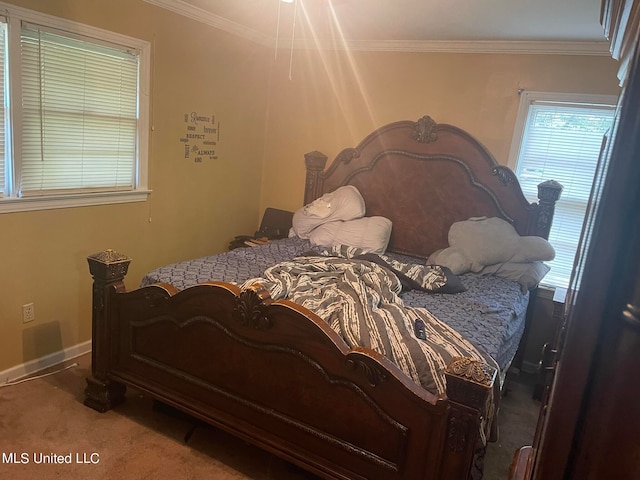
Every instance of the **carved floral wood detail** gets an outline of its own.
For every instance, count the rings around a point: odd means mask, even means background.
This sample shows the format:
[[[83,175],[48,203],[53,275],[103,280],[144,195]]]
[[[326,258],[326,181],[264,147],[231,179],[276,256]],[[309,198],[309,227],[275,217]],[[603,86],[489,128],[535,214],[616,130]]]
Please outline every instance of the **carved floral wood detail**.
[[[462,452],[467,442],[467,435],[469,426],[467,419],[456,416],[452,416],[449,420],[449,426],[447,436],[447,445],[450,450],[457,453]]]
[[[421,143],[429,143],[433,142],[437,140],[437,125],[435,121],[429,116],[424,116],[416,122],[414,137],[415,140]]]
[[[243,325],[251,328],[265,330],[271,327],[271,321],[266,315],[267,308],[273,301],[269,295],[268,291],[261,285],[256,285],[248,288],[240,293],[236,299],[236,305],[234,311],[234,317]]]
[[[495,372],[494,368],[480,361],[467,357],[457,357],[447,366],[447,373],[461,377],[487,387],[491,386]]]
[[[370,385],[375,387],[381,383],[386,381],[388,377],[384,372],[377,368],[361,360],[348,359],[347,361],[349,365],[353,368],[358,371],[366,377]]]
[[[90,272],[95,280],[110,282],[122,278],[126,276],[131,259],[126,256],[111,249],[108,249],[86,257],[89,264]]]
[[[358,157],[359,153],[357,149],[353,148],[348,148],[341,151],[336,158],[336,162],[339,163],[349,164],[353,159]]]
[[[513,183],[517,183],[517,179],[515,175],[512,170],[508,167],[504,166],[497,166],[492,168],[491,174],[497,177],[503,185],[505,185]]]

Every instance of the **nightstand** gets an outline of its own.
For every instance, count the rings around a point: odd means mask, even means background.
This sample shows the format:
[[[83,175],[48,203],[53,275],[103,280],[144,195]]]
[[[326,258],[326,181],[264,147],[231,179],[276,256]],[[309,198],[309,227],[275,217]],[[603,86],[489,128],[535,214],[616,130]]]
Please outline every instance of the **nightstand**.
[[[549,389],[552,381],[557,351],[558,338],[562,328],[564,320],[565,303],[567,292],[567,288],[556,287],[552,300],[553,304],[552,319],[555,326],[555,334],[553,340],[544,344],[542,349],[537,382],[534,387],[533,398],[536,400],[543,400]]]
[[[263,215],[260,226],[253,236],[249,235],[243,235],[237,236],[229,243],[229,250],[241,247],[246,247],[255,246],[266,243],[270,240],[282,238],[286,238],[292,225],[293,212],[271,208],[267,208]]]
[[[559,330],[563,322],[565,302],[567,293],[567,288],[556,287],[553,298],[553,318],[558,328],[557,332],[559,333]]]

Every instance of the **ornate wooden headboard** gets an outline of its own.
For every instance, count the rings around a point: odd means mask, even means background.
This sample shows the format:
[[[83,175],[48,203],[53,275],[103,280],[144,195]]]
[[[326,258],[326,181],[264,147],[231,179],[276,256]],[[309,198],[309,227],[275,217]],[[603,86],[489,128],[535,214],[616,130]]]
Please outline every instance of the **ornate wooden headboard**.
[[[502,218],[510,222],[521,235],[536,235],[548,238],[555,203],[563,187],[553,180],[545,182],[539,186],[539,203],[530,204],[525,198],[515,175],[507,166],[499,165],[491,153],[466,131],[451,125],[435,123],[428,115],[416,121],[402,121],[391,123],[372,132],[357,147],[344,149],[325,171],[327,156],[316,151],[305,154],[307,171],[304,204],[347,184],[356,186],[364,198],[368,216],[378,215],[389,218],[394,224],[388,250],[425,258],[436,250],[447,247],[449,227],[455,222],[481,216]]]

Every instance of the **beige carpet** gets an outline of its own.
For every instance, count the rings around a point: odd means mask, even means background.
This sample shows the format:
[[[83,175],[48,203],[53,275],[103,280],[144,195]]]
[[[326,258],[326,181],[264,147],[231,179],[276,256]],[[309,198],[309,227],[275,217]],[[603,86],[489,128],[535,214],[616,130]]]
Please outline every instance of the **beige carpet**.
[[[86,480],[103,479],[181,479],[314,479],[317,478],[269,454],[214,428],[196,427],[186,445],[185,437],[193,427],[193,421],[155,409],[152,400],[130,390],[126,402],[114,410],[101,414],[82,405],[83,393],[90,360],[88,355],[75,360],[79,365],[49,376],[0,388],[0,479],[82,479]],[[485,480],[506,479],[511,459],[516,448],[531,441],[537,413],[537,404],[531,400],[531,386],[519,380],[512,384],[509,395],[503,400],[500,441],[490,445],[485,462]]]

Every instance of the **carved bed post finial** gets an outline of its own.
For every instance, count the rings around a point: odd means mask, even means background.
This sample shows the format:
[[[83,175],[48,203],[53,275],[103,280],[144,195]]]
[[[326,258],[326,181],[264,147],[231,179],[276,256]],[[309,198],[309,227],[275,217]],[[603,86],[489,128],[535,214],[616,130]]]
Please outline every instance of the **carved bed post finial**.
[[[313,151],[305,154],[306,176],[304,200],[305,205],[319,197],[322,190],[322,177],[321,175],[325,167],[326,163],[328,157],[322,153],[317,151]]]
[[[87,378],[87,386],[85,390],[85,405],[99,411],[104,412],[124,399],[125,387],[118,383],[110,381],[107,376],[110,351],[110,340],[108,319],[109,291],[113,288],[124,291],[124,285],[123,280],[127,272],[131,260],[126,256],[109,249],[87,257],[90,271],[93,277],[92,342],[92,375]]]
[[[497,372],[496,369],[478,360],[468,357],[455,357],[447,367],[446,372],[448,375],[457,377],[480,385],[484,387],[491,387]]]
[[[534,234],[548,239],[554,213],[556,201],[560,198],[563,187],[560,183],[554,180],[549,180],[539,184],[538,187],[539,209],[535,228],[537,232]]]

